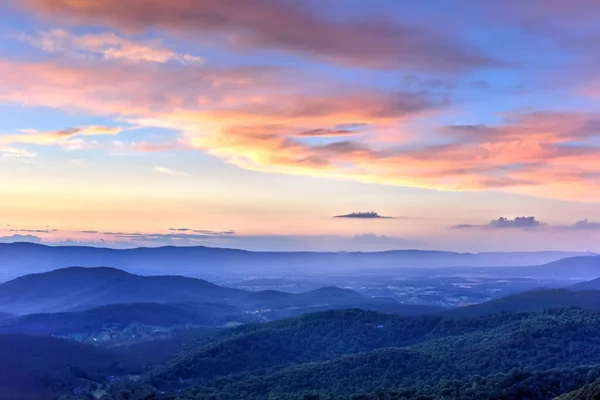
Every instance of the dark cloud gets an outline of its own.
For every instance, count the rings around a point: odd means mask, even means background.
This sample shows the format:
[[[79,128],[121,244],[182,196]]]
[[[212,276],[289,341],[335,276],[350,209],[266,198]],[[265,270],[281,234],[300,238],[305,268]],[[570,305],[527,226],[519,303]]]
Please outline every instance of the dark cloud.
[[[548,225],[539,221],[534,217],[530,216],[528,217],[517,217],[513,219],[509,219],[504,217],[501,217],[496,220],[492,220],[487,224],[480,225],[462,224],[453,226],[452,228],[459,229],[481,228],[494,229],[530,229],[543,227]]]
[[[237,232],[234,230],[217,231],[213,230],[197,229],[185,228],[169,228],[169,231],[176,232],[191,232],[196,234],[209,235],[215,236],[228,235],[233,235]]]
[[[12,232],[29,233],[51,233],[58,232],[58,229],[11,229],[8,231]]]
[[[501,137],[504,133],[501,127],[490,126],[482,124],[476,124],[474,125],[456,125],[448,126],[443,128],[444,133],[447,133],[452,136],[464,141],[474,141],[495,140]]]
[[[365,129],[365,128],[369,127],[369,123],[359,122],[356,122],[352,123],[344,123],[336,125],[336,129],[357,131]]]
[[[355,131],[344,129],[315,129],[307,131],[301,132],[295,136],[302,137],[327,137],[348,136],[352,136],[358,133]]]
[[[292,95],[280,101],[267,104],[251,104],[235,109],[225,109],[212,114],[216,117],[231,118],[242,118],[248,115],[263,116],[266,120],[275,116],[281,119],[306,117],[311,118],[324,117],[335,118],[353,115],[357,118],[403,118],[442,108],[448,105],[449,101],[447,96],[425,91],[398,90],[391,92],[375,89],[369,90],[353,90],[315,95]],[[281,125],[271,125],[254,125],[255,132],[248,132],[248,127],[243,127],[245,135],[251,135],[268,133],[276,135],[285,127]],[[361,126],[338,126],[334,130],[358,130]]]
[[[347,214],[334,216],[334,218],[338,218],[359,219],[390,219],[394,217],[382,216],[376,212],[370,211],[368,212],[355,212]]]
[[[482,227],[482,225],[478,225],[464,224],[458,224],[460,225],[455,225],[450,228],[457,229],[465,229],[469,228]],[[484,224],[483,226],[485,226]]]
[[[128,239],[135,240],[142,240],[155,241],[166,240],[189,239],[200,240],[215,236],[215,235],[198,234],[178,233],[171,233],[167,234],[159,233],[123,233],[114,235],[115,237]]]
[[[23,242],[40,243],[43,241],[40,237],[32,235],[27,235],[13,234],[15,235],[0,237],[0,243],[8,243]]]
[[[590,230],[599,229],[600,231],[600,222],[590,221],[587,219],[582,220],[578,221],[572,225],[566,227],[564,227],[568,229],[583,230]]]
[[[531,216],[527,217],[517,217],[513,220],[503,217],[498,218],[497,220],[491,221],[489,225],[495,228],[532,228],[542,226],[546,224],[540,222],[534,217]]]
[[[53,132],[53,135],[60,138],[65,138],[69,137],[74,136],[81,132],[83,130],[80,128],[67,128],[62,130]]]
[[[233,230],[218,231],[206,230],[192,230],[192,232],[206,235],[219,236],[224,236],[235,235],[237,231]]]
[[[273,49],[343,65],[381,69],[402,69],[438,71],[459,71],[478,67],[495,66],[499,63],[468,44],[456,39],[436,26],[420,27],[375,17],[365,17],[350,19],[328,18],[299,1],[252,0],[252,7],[248,7],[247,0],[198,1],[190,0],[114,0],[92,1],[52,0],[21,0],[18,4],[46,16],[84,24],[93,23],[129,31],[164,29],[198,39],[213,40],[224,40],[233,47],[245,49]]]
[[[128,233],[106,232],[104,234],[118,241],[131,241],[135,243],[144,243],[156,245],[180,245],[187,246],[205,244],[210,240],[232,237],[236,234],[234,230],[225,231],[197,230],[182,228],[171,228],[172,233]],[[181,229],[187,229],[184,231]]]
[[[52,246],[80,246],[101,247],[113,247],[108,243],[102,239],[95,241],[81,241],[69,239],[63,241],[53,242],[44,242],[44,244]],[[117,248],[133,243],[120,242],[118,243],[114,243],[114,247]]]
[[[301,137],[327,137],[348,136],[352,136],[356,135],[360,133],[367,128],[368,128],[369,124],[363,123],[341,123],[343,124],[338,124],[333,128],[327,128],[313,129],[300,132],[294,136]]]

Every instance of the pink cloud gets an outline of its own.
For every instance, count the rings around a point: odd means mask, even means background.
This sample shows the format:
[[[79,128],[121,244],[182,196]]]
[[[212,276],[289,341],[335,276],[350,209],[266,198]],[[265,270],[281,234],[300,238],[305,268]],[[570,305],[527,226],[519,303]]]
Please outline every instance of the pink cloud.
[[[199,57],[188,54],[179,54],[167,48],[159,40],[134,41],[123,38],[113,33],[75,35],[62,29],[54,29],[46,32],[42,32],[32,35],[20,35],[19,38],[46,52],[66,54],[78,57],[85,57],[95,55],[107,60],[122,60],[132,62],[164,63],[168,61],[176,61],[183,64],[194,63],[199,63],[203,60]]]
[[[416,93],[348,90],[330,81],[324,90],[316,92],[289,78],[284,71],[253,69],[216,70],[204,67],[178,70],[123,66],[102,68],[53,64],[34,64],[0,61],[0,75],[13,77],[0,85],[0,101],[49,106],[69,110],[80,109],[97,114],[113,116],[139,126],[168,128],[175,130],[182,140],[157,144],[145,143],[114,146],[113,151],[152,150],[169,150],[180,146],[208,152],[240,167],[254,170],[447,190],[473,190],[494,189],[561,199],[596,200],[600,182],[600,148],[574,144],[594,137],[600,116],[592,113],[515,113],[507,115],[504,123],[492,126],[452,127],[441,129],[439,134],[451,144],[436,145],[423,141],[418,148],[405,146],[406,136],[397,134],[394,142],[378,140],[377,130],[402,132],[405,123],[426,117],[448,106],[446,102],[426,92]],[[359,121],[363,130],[353,136],[343,137],[325,134]],[[320,132],[324,141],[313,141],[302,132]]]
[[[449,38],[434,28],[421,28],[380,19],[366,18],[351,20],[330,20],[318,15],[302,2],[288,2],[272,0],[253,0],[251,6],[244,0],[177,0],[107,0],[99,1],[77,0],[21,0],[18,5],[48,17],[54,17],[74,23],[97,24],[132,32],[160,28],[192,37],[196,40],[203,38],[211,41],[222,40],[237,48],[273,49],[341,64],[363,67],[388,69],[405,68],[420,70],[451,71],[485,66],[498,65],[495,61],[464,43]]]

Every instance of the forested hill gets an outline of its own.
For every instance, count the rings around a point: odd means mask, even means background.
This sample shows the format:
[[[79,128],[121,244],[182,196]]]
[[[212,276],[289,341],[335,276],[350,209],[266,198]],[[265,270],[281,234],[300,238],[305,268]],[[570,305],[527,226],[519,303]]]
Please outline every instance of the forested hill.
[[[600,364],[600,355],[595,350],[600,344],[600,313],[574,309],[528,314],[503,314],[467,319],[450,319],[439,317],[399,317],[357,310],[333,311],[255,326],[244,326],[230,330],[210,343],[202,343],[183,352],[152,372],[151,381],[159,386],[184,380],[205,395],[229,393],[243,393],[245,398],[267,398],[269,393],[289,394],[313,389],[338,394],[374,391],[379,387],[390,388],[401,386],[414,389],[424,385],[435,385],[441,379],[468,380],[477,375],[485,376],[509,372],[516,368],[530,373]]]
[[[452,309],[445,311],[444,315],[455,317],[473,317],[505,312],[521,313],[542,311],[548,309],[568,307],[577,307],[592,310],[600,310],[600,291],[594,290],[575,291],[564,289],[553,289],[551,290],[537,290],[520,293],[478,304]]]
[[[582,282],[572,286],[568,289],[576,291],[593,290],[600,290],[600,278],[594,280]]]
[[[174,276],[152,276],[148,277],[131,274],[114,268],[90,268],[70,267],[39,274],[26,275],[0,285],[0,310],[22,314],[38,312],[49,312],[70,311],[117,303],[197,301],[209,302],[239,295],[242,291],[218,286],[204,280]]]
[[[47,337],[32,337],[24,335],[0,335],[0,400],[34,400],[51,399],[60,394],[68,395],[78,391],[90,391],[105,380],[108,375],[121,375],[125,373],[140,372],[142,368],[121,357],[116,353],[106,349],[86,345],[71,341]]]
[[[241,326],[224,331],[216,336],[200,339],[162,365],[155,367],[138,383],[111,386],[111,393],[129,392],[132,399],[139,399],[134,394],[165,390],[165,399],[330,399],[504,399],[548,399],[581,387],[600,377],[600,312],[577,309],[559,309],[535,313],[507,313],[462,319],[438,316],[402,317],[360,310],[333,310],[265,324]]]
[[[600,399],[600,379],[597,379],[596,381],[583,387],[560,396],[555,400],[596,400]]]
[[[591,383],[600,377],[600,312],[570,308],[533,313],[503,313],[470,318],[451,318],[440,316],[403,317],[362,310],[331,310],[268,323],[244,325],[201,336],[186,345],[166,362],[162,363],[163,353],[156,357],[147,353],[143,359],[161,362],[136,379],[126,378],[137,367],[125,365],[132,353],[124,352],[118,357],[104,349],[51,338],[28,338],[9,341],[13,336],[0,336],[7,339],[5,350],[0,346],[6,365],[0,367],[15,379],[0,384],[0,391],[7,393],[25,383],[27,374],[47,377],[43,386],[32,386],[32,393],[63,393],[61,400],[88,398],[94,390],[104,393],[101,400],[195,400],[199,399],[246,400],[294,399],[357,400],[417,399],[421,400],[538,399],[548,400]],[[160,352],[160,342],[144,347],[146,353]],[[14,396],[0,399],[28,399],[16,391]],[[74,387],[80,388],[82,393],[66,395]],[[107,376],[113,373],[120,378],[115,380]]]

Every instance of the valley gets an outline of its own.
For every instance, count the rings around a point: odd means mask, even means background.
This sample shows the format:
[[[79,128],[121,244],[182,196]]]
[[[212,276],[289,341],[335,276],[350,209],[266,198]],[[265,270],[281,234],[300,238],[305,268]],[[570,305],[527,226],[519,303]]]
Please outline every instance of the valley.
[[[491,398],[522,398],[516,393],[529,393],[530,399],[548,399],[575,390],[592,390],[595,379],[600,378],[600,359],[594,349],[600,345],[600,283],[595,280],[565,279],[560,268],[600,273],[600,257],[564,259],[556,264],[522,268],[516,275],[513,267],[437,267],[415,276],[416,269],[407,267],[391,270],[321,276],[315,275],[268,277],[245,279],[223,279],[220,284],[181,275],[140,275],[109,267],[69,267],[25,276],[0,284],[0,341],[53,347],[77,346],[67,352],[98,352],[91,358],[70,361],[67,369],[36,350],[32,355],[25,351],[16,373],[23,373],[29,362],[38,366],[40,375],[52,368],[58,374],[48,375],[41,386],[32,385],[33,397],[13,385],[0,383],[0,398],[28,399],[48,393],[60,400],[91,398],[104,400],[121,399],[257,399],[476,399],[485,390]],[[538,278],[526,276],[538,272]]]

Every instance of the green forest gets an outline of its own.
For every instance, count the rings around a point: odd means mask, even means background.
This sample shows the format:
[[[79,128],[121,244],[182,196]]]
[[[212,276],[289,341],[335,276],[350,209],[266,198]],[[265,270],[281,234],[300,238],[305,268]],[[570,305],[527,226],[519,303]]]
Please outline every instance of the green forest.
[[[189,278],[165,277],[141,277],[110,269],[87,270],[75,268],[19,279],[0,286],[4,290],[6,309],[17,303],[19,309],[44,309],[51,303],[56,311],[17,315],[3,314],[0,326],[0,400],[321,400],[350,400],[401,399],[434,400],[525,399],[533,400],[599,398],[600,390],[600,291],[589,289],[589,283],[581,291],[560,289],[524,292],[470,306],[451,309],[406,305],[381,298],[374,300],[347,289],[325,288],[297,294],[266,290],[255,292],[227,288]],[[100,286],[104,304],[70,311],[71,290],[80,285]],[[78,298],[79,304],[96,304],[98,297],[88,289]],[[170,301],[193,295],[198,288],[206,288],[197,301]],[[136,298],[134,303],[110,303],[124,298]],[[64,290],[65,272],[71,289]]]
[[[389,399],[552,399],[565,393],[564,399],[573,399],[567,393],[579,390],[591,399],[598,390],[593,384],[600,376],[600,312],[573,308],[563,308],[534,313],[500,313],[480,317],[458,318],[443,316],[404,317],[356,309],[326,311],[269,323],[251,324],[210,332],[189,338],[173,356],[150,365],[151,353],[160,351],[160,341],[142,351],[148,357],[135,357],[136,363],[112,362],[101,368],[94,366],[98,384],[82,386],[81,393],[56,392],[56,399],[167,399],[171,400],[206,399],[360,400]],[[111,357],[125,357],[124,349],[110,349]],[[117,366],[120,372],[109,372]]]

